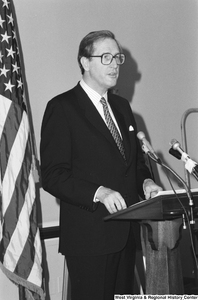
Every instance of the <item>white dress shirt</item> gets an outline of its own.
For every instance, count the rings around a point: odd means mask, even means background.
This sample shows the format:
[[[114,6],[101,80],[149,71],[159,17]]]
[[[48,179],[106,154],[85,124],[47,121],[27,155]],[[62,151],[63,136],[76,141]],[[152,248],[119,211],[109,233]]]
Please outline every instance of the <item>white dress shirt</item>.
[[[116,120],[113,113],[111,108],[108,102],[107,95],[107,91],[101,98],[101,95],[97,93],[97,92],[87,85],[83,79],[81,79],[80,84],[83,89],[86,93],[96,108],[100,115],[104,121],[107,126],[104,114],[103,106],[101,102],[100,101],[103,96],[106,99],[109,111],[114,122],[122,138],[121,133]],[[96,197],[96,195],[98,191],[102,186],[100,186],[96,191],[94,197],[93,202],[99,202],[99,201]]]
[[[100,101],[103,96],[106,99],[109,111],[112,118],[119,132],[121,137],[122,137],[121,133],[116,120],[113,113],[111,108],[108,102],[107,96],[107,92],[102,96],[99,94],[97,92],[87,85],[83,79],[81,79],[80,84],[81,86],[88,96],[98,111],[100,115],[106,124],[106,122],[104,114],[103,106],[101,102]]]

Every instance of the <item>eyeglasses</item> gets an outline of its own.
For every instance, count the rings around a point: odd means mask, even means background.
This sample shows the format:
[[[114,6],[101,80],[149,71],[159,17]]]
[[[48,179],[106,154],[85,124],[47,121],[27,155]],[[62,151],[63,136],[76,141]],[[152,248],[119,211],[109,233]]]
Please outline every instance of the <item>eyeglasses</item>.
[[[120,65],[124,64],[125,60],[125,54],[121,53],[117,53],[117,54],[113,56],[111,53],[105,53],[101,55],[93,55],[89,57],[101,57],[101,62],[103,65],[107,65],[112,64],[110,63],[114,60],[112,59],[115,58],[117,64]]]

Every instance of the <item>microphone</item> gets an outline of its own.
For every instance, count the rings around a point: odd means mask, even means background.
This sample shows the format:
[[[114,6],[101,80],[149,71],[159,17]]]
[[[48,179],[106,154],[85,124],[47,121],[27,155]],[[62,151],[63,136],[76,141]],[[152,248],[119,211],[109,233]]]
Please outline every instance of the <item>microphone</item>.
[[[175,155],[177,151],[177,153],[181,155],[181,158],[177,158],[180,159],[185,163],[185,167],[190,174],[194,175],[194,176],[198,181],[198,164],[190,158],[190,156],[186,153],[184,151],[181,147],[179,142],[175,139],[172,139],[170,143],[171,147],[171,150],[170,148],[169,153],[176,157],[173,153],[174,150]]]
[[[154,150],[148,141],[145,137],[145,136],[144,132],[141,131],[137,133],[138,140],[139,139],[142,143],[143,144],[142,147],[143,151],[147,154],[152,154],[156,160],[160,160],[159,159]]]
[[[170,143],[172,149],[180,153],[181,155],[181,160],[185,162],[190,158],[188,154],[184,152],[184,151],[181,147],[179,142],[175,139],[172,139]]]
[[[176,150],[175,151],[172,147],[169,149],[169,153],[179,160],[181,160],[181,153]]]

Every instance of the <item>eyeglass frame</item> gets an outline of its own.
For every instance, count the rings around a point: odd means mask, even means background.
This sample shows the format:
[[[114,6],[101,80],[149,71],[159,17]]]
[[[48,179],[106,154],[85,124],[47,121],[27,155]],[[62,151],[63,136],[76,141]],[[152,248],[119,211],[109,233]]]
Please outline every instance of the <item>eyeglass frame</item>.
[[[101,57],[101,63],[104,65],[110,65],[115,57],[116,60],[116,56],[119,55],[123,55],[124,56],[124,60],[122,64],[121,62],[121,64],[117,62],[117,59],[116,62],[119,66],[120,65],[124,64],[124,63],[126,59],[126,57],[124,53],[118,53],[113,56],[112,54],[107,52],[108,53],[104,53],[101,55],[92,55],[88,57]],[[108,64],[104,64],[102,61],[104,56],[105,55],[108,54],[112,56],[111,60]]]

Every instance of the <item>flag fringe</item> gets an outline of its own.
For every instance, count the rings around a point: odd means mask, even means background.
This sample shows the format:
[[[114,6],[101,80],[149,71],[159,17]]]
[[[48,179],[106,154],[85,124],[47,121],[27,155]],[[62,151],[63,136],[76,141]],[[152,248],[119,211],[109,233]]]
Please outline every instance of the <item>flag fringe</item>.
[[[14,284],[23,286],[26,290],[26,292],[27,300],[35,300],[34,296],[31,293],[31,292],[36,293],[39,297],[40,298],[36,298],[37,299],[41,300],[45,300],[45,296],[46,296],[42,288],[22,278],[5,268],[1,262],[0,263],[0,268],[2,271]]]

